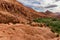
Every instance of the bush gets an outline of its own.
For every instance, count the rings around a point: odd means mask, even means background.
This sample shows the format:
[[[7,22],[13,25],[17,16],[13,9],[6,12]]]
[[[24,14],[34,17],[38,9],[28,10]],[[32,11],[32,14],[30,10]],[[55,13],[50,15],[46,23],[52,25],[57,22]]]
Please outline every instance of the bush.
[[[60,33],[60,20],[55,18],[41,18],[33,20],[35,22],[44,23],[52,29],[52,31],[59,33]]]

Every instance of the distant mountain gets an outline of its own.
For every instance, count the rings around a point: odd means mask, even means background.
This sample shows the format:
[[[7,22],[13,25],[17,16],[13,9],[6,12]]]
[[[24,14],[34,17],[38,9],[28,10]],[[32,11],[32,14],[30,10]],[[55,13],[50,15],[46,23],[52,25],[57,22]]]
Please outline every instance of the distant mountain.
[[[46,16],[49,17],[53,18],[57,18],[58,14],[57,13],[53,13],[53,12],[47,10],[45,13]]]

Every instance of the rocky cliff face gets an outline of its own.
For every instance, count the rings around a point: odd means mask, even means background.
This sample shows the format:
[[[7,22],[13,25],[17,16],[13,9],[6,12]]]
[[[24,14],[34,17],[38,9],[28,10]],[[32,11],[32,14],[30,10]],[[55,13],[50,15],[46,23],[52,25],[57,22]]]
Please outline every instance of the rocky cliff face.
[[[6,23],[13,22],[13,23],[17,22],[18,23],[23,22],[23,23],[31,21],[36,18],[42,17],[46,15],[42,14],[41,14],[37,12],[32,9],[25,6],[15,0],[1,0],[0,3],[0,15],[4,15],[0,17],[1,19],[0,20],[3,20],[1,21],[0,22],[0,23],[4,23],[2,22]],[[12,18],[11,19],[11,17],[12,17]],[[12,20],[12,21],[11,22],[11,20]]]

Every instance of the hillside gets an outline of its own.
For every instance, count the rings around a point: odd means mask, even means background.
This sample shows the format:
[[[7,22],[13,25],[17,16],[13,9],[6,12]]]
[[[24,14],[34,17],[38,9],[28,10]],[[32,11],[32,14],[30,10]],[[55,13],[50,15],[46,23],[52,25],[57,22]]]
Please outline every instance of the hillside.
[[[4,0],[6,1],[2,0],[0,2],[0,15],[3,15],[0,17],[1,19],[0,20],[3,20],[1,21],[0,21],[1,23],[5,22],[3,23],[10,23],[8,22],[16,23],[14,22],[20,23],[21,22],[26,23],[27,21],[27,24],[30,20],[31,21],[36,18],[41,17],[46,15],[38,13],[37,12],[30,8],[26,7],[20,3],[15,0],[14,1],[12,0],[13,1],[9,0]],[[11,17],[12,17],[12,18],[11,19]],[[12,20],[12,21],[11,22],[11,20]]]

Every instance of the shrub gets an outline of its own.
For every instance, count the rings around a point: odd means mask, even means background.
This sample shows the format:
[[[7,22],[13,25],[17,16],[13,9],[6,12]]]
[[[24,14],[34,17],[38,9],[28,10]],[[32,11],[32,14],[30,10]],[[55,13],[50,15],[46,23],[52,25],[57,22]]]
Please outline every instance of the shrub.
[[[35,22],[44,23],[51,28],[51,30],[55,32],[60,33],[60,20],[55,18],[41,18],[33,20]]]

